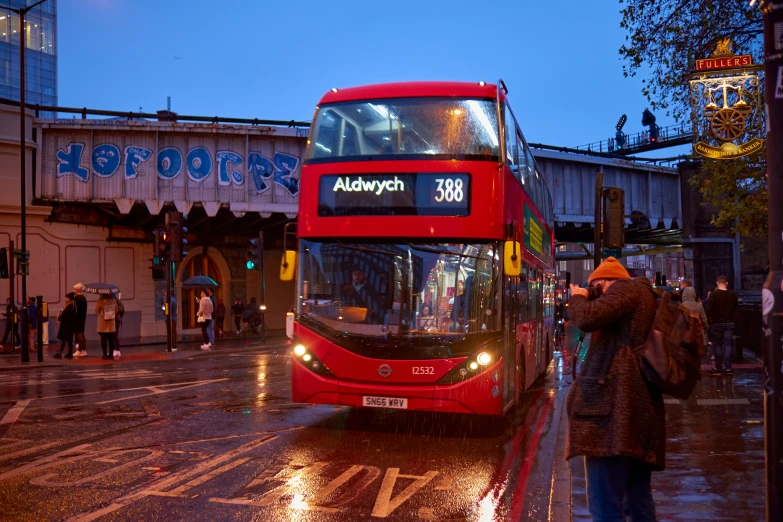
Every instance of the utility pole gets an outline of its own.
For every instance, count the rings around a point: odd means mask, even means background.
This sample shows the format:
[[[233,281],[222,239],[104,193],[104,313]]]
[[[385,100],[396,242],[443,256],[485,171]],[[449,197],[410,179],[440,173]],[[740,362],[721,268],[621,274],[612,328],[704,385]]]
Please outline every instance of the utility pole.
[[[783,199],[783,1],[761,1],[760,8],[764,14],[764,38],[767,133],[767,166],[769,215],[768,242],[770,272],[763,288],[765,389],[764,393],[766,480],[766,506],[767,522],[783,521],[783,442],[780,437],[783,430],[783,326],[783,243],[783,210],[779,204]]]
[[[603,173],[601,169],[596,175],[595,190],[594,237],[594,265],[593,270],[597,269],[601,262],[602,258],[602,251],[601,253],[602,241],[601,237],[602,229],[602,210],[603,188]]]

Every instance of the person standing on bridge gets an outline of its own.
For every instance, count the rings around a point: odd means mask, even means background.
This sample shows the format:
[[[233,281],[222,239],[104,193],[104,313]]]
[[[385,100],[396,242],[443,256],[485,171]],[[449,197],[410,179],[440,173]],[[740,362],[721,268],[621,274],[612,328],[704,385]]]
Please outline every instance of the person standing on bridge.
[[[651,471],[665,468],[665,415],[662,394],[647,387],[633,349],[645,342],[654,319],[657,307],[650,283],[646,278],[631,279],[625,268],[614,257],[608,257],[589,277],[589,290],[571,284],[572,296],[568,304],[570,320],[582,331],[592,332],[590,346],[579,374],[568,395],[566,403],[569,421],[566,457],[585,456],[588,508],[594,521],[625,520],[624,505],[630,510],[630,521],[656,521],[651,488]]]

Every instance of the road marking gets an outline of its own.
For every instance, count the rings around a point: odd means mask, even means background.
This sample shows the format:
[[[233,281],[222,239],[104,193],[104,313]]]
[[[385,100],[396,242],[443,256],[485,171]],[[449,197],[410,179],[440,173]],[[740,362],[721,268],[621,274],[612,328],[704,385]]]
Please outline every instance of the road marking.
[[[681,400],[673,398],[668,398],[663,400],[664,404],[673,405],[680,405],[682,404]]]
[[[148,417],[160,417],[161,415],[157,407],[151,398],[145,397],[141,399],[142,406]]]
[[[113,403],[131,399],[146,397],[174,392],[201,386],[229,380],[227,377],[222,379],[200,381],[196,381],[192,383],[181,383],[135,388],[137,390],[149,390],[150,393],[120,398],[94,403],[97,405],[101,405]],[[117,390],[120,391],[131,391],[132,389],[126,390]],[[178,388],[171,388],[175,386]]]
[[[199,476],[211,469],[279,438],[278,436],[267,436],[247,443],[212,459],[206,460],[191,468],[184,469],[152,481],[151,483],[139,486],[130,492],[116,499],[108,506],[92,511],[79,513],[67,519],[71,522],[86,522],[94,520],[128,506],[149,495],[155,495],[167,488],[195,476]]]
[[[118,393],[130,391],[147,390],[154,388],[161,388],[175,386],[182,386],[182,390],[191,386],[183,386],[184,385],[188,385],[207,384],[215,382],[221,382],[231,380],[228,378],[224,378],[222,379],[204,381],[197,381],[190,383],[178,383],[152,386],[147,386],[110,390],[60,395],[56,395],[47,397],[37,397],[36,400],[60,399],[65,398],[86,396],[99,394],[104,395],[111,393]],[[133,397],[128,397],[118,400],[123,400],[133,398],[138,398],[155,394],[145,394]]]
[[[181,494],[190,489],[208,481],[250,460],[249,458],[242,458],[231,462],[221,467],[207,473],[170,491],[172,494]]]
[[[452,484],[456,477],[450,476],[443,476],[435,487],[435,490],[453,490]]]
[[[353,465],[332,481],[325,487],[321,489],[312,497],[308,500],[307,504],[318,504],[348,481],[363,469],[363,466],[357,465]]]
[[[30,484],[34,485],[56,487],[70,487],[84,484],[90,482],[96,481],[104,477],[121,471],[127,468],[136,467],[139,463],[147,461],[160,456],[165,453],[157,450],[141,450],[149,453],[139,458],[109,469],[78,480],[67,482],[53,482],[49,480],[58,475],[55,473],[48,473],[34,478],[30,480]],[[140,450],[119,450],[121,451],[112,452],[111,456],[115,457],[125,453],[140,451]]]
[[[25,399],[17,402],[15,406],[10,409],[0,421],[0,425],[9,424],[13,424],[18,419],[21,414],[31,401],[30,399]]]
[[[0,480],[11,478],[33,471],[38,471],[59,465],[73,462],[96,456],[99,452],[92,450],[86,450],[93,444],[82,444],[57,453],[44,458],[0,474]],[[85,453],[74,456],[68,456],[81,451],[85,451]],[[63,459],[60,457],[68,457]]]
[[[389,468],[384,478],[372,512],[372,516],[382,518],[386,517],[434,478],[439,473],[436,471],[429,471],[422,476],[404,475],[399,475],[399,468]],[[412,483],[394,498],[391,498],[395,483],[398,478],[413,479]]]
[[[0,462],[6,460],[15,459],[13,458],[25,456],[29,454],[44,450],[57,445],[61,443],[57,442],[52,442],[46,444],[30,447],[10,453],[0,455]],[[19,441],[9,445],[3,446],[3,448],[14,446],[21,444],[25,442],[31,442],[33,441],[19,440]]]

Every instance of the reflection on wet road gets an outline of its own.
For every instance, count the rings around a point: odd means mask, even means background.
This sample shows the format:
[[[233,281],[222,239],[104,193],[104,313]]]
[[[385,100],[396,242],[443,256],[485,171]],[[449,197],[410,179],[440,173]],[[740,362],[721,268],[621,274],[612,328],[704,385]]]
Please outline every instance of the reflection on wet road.
[[[50,368],[0,373],[0,419],[10,419],[0,426],[0,498],[6,520],[189,520],[457,520],[494,521],[549,518],[553,463],[563,397],[554,378],[538,383],[514,412],[501,419],[381,410],[353,412],[350,408],[291,403],[290,396],[290,362],[286,356],[260,354],[237,357],[217,354],[190,360],[160,361],[96,369]]]
[[[94,369],[66,366],[0,372],[0,500],[4,520],[233,520],[314,521],[362,520],[433,521],[587,520],[581,462],[563,460],[566,424],[563,407],[570,379],[569,354],[558,355],[548,374],[523,396],[523,402],[502,419],[386,410],[353,410],[343,407],[291,403],[289,357],[271,353],[232,355],[216,353],[184,359],[125,364]],[[654,475],[655,496],[660,520],[763,520],[763,447],[758,370],[739,372],[735,380],[706,379],[689,402],[668,401],[668,470]]]

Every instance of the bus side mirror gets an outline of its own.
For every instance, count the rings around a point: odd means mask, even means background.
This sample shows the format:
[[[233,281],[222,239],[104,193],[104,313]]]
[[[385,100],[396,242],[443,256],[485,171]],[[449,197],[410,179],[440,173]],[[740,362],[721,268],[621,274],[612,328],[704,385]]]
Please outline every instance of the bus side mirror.
[[[515,277],[520,276],[521,272],[521,246],[519,242],[513,241],[506,241],[504,245],[504,273],[506,276]]]
[[[291,250],[284,251],[280,269],[280,277],[281,281],[293,281],[296,267],[296,251]]]

